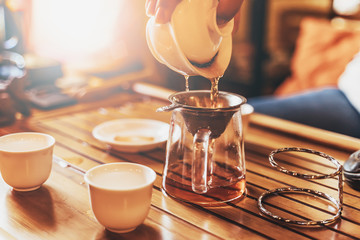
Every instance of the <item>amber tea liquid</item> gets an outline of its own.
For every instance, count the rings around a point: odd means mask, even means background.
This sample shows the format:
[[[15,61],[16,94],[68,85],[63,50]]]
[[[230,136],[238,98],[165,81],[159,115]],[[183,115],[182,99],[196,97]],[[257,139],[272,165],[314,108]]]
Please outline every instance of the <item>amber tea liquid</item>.
[[[244,194],[246,190],[246,185],[245,174],[240,170],[233,167],[227,166],[221,170],[217,169],[215,173],[213,173],[208,181],[209,185],[209,188],[207,192],[203,194],[198,194],[193,192],[191,184],[191,165],[180,163],[169,166],[168,172],[163,184],[164,189],[168,195],[182,201],[209,206],[216,206],[223,205],[224,203],[233,201],[241,198]]]
[[[212,108],[215,108],[217,102],[217,98],[219,93],[218,92],[218,85],[220,77],[218,77],[210,79],[211,85],[210,97],[212,104]]]

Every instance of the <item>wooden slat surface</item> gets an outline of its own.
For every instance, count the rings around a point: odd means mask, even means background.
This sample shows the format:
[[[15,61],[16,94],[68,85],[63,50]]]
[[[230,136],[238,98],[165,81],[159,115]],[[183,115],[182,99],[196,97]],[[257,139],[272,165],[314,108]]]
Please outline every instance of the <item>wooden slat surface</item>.
[[[266,190],[286,186],[304,187],[322,191],[337,197],[337,181],[333,179],[321,180],[311,180],[299,179],[279,172],[270,166],[268,159],[269,152],[280,147],[306,147],[327,153],[343,163],[353,151],[360,149],[360,140],[261,115],[254,114],[246,136],[246,140],[247,194],[241,201],[221,207],[210,208],[178,202],[164,195],[161,190],[162,169],[165,159],[165,146],[154,150],[137,154],[123,153],[112,150],[92,137],[91,132],[96,125],[108,120],[133,117],[140,118],[149,118],[169,122],[171,113],[156,113],[155,109],[168,103],[163,101],[136,94],[123,93],[118,96],[93,104],[91,103],[50,112],[39,112],[31,119],[0,130],[0,135],[20,131],[37,131],[52,134],[57,142],[53,153],[70,164],[84,171],[103,163],[128,161],[146,165],[154,169],[157,174],[153,194],[151,210],[146,222],[130,234],[114,235],[104,230],[93,217],[89,205],[86,186],[83,182],[81,171],[74,171],[72,167],[62,168],[55,163],[51,177],[39,191],[22,195],[14,194],[4,183],[0,184],[0,234],[12,239],[360,239],[360,193],[344,183],[344,206],[342,218],[336,224],[320,227],[308,228],[282,224],[260,214],[257,204],[258,197]],[[333,210],[328,203],[308,196],[288,194],[266,199],[266,207],[275,213],[294,219],[327,218],[332,216]],[[309,155],[303,156],[281,156],[278,161],[283,166],[297,171],[315,174],[334,171],[332,164]]]

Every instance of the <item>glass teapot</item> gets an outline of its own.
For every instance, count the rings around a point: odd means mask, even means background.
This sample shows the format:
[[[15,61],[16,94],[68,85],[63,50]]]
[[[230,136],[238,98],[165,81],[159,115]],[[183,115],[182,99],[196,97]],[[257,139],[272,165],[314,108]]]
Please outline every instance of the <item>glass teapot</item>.
[[[246,102],[245,98],[239,95],[220,91],[214,106],[210,91],[199,90],[201,91],[189,91],[172,94],[169,99],[173,104],[162,108],[158,111],[172,111],[169,139],[167,143],[166,158],[163,174],[163,181],[162,186],[165,193],[179,200],[198,204],[211,206],[218,205],[241,198],[245,191],[245,164],[241,112],[240,106]]]

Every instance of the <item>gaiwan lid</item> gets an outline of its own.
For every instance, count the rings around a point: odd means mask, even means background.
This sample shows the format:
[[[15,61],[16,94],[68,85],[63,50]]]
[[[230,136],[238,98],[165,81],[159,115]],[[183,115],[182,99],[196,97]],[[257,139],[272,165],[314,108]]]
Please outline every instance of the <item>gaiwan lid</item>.
[[[149,48],[156,59],[167,66],[171,69],[183,75],[200,75],[209,78],[219,77],[223,75],[230,61],[232,48],[232,32],[234,24],[233,20],[219,27],[216,21],[216,9],[218,4],[218,0],[183,0],[177,6],[174,11],[170,22],[163,24],[155,23],[155,18],[151,17],[147,24],[146,35]]]

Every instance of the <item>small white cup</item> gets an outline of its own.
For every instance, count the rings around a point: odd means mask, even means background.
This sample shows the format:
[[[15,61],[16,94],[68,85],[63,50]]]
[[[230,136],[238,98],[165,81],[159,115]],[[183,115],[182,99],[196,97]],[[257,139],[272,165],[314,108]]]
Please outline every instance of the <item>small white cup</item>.
[[[148,214],[150,208],[151,202],[153,184],[156,178],[156,173],[149,167],[133,163],[110,163],[95,167],[86,172],[84,178],[88,186],[91,206],[94,214],[98,222],[111,232],[124,233],[132,231],[144,221]]]
[[[38,189],[48,178],[51,172],[52,165],[53,151],[55,140],[52,136],[46,134],[34,132],[20,132],[2,136],[0,139],[0,167],[1,175],[5,182],[15,190],[18,191],[30,191]]]

